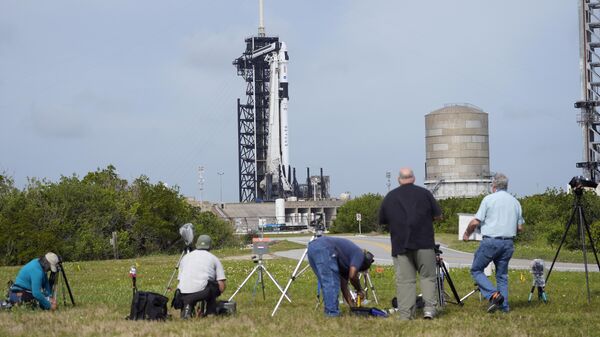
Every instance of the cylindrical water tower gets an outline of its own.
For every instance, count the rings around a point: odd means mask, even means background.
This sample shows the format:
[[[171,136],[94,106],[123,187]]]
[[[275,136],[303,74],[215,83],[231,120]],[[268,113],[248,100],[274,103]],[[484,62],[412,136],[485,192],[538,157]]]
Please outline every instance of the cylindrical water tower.
[[[478,107],[468,104],[450,104],[442,108],[429,113],[425,116],[426,128],[426,175],[425,186],[439,199],[454,197],[471,197],[489,193],[490,178],[489,154],[488,114]]]

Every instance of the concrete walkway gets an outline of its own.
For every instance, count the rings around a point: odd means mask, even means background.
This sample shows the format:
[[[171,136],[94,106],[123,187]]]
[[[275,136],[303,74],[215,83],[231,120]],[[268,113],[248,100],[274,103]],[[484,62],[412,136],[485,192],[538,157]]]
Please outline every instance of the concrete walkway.
[[[375,256],[375,264],[384,265],[392,265],[391,250],[391,246],[389,236],[362,236],[342,235],[338,237],[343,237],[349,239],[362,248],[371,251]],[[442,244],[441,247],[443,259],[449,264],[451,268],[470,268],[473,258],[473,254],[452,249]],[[581,272],[585,271],[584,264],[556,262],[552,271],[570,271]],[[530,269],[531,260],[519,259],[511,259],[509,266],[510,269]],[[297,249],[273,253],[278,256],[290,258],[298,260],[306,249]],[[297,243],[306,245],[311,237],[303,236],[305,237],[289,237],[284,239]],[[593,272],[598,272],[598,266],[593,263],[588,263],[588,271]],[[595,263],[593,253],[588,254],[588,260]],[[545,261],[545,267],[547,271],[550,267],[551,261]]]

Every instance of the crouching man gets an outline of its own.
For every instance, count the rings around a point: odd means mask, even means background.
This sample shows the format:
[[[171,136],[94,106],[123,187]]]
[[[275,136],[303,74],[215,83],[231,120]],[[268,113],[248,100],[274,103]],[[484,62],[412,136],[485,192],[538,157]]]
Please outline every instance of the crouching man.
[[[49,252],[43,256],[32,260],[21,268],[17,275],[15,282],[10,289],[9,301],[13,304],[29,303],[46,310],[55,310],[57,307],[56,301],[52,296],[52,289],[46,274],[50,271],[54,273],[58,272],[59,257],[55,253]]]
[[[224,292],[226,285],[226,279],[223,267],[220,261],[216,256],[209,252],[212,242],[210,236],[206,235],[199,235],[196,246],[197,249],[187,254],[181,259],[178,277],[178,289],[180,290],[183,307],[181,311],[181,318],[186,319],[191,317],[194,311],[196,304],[200,301],[205,301],[206,305],[205,311],[198,314],[211,315],[216,314],[216,300],[219,295]]]
[[[334,317],[340,315],[338,300],[340,289],[345,300],[351,307],[356,305],[352,298],[348,286],[348,281],[352,284],[356,290],[358,297],[363,298],[365,295],[360,283],[358,276],[359,272],[365,271],[369,269],[374,260],[373,255],[369,252],[362,249],[348,239],[331,237],[319,237],[309,243],[307,253],[310,265],[317,277],[322,289],[323,295],[324,311],[326,316]]]

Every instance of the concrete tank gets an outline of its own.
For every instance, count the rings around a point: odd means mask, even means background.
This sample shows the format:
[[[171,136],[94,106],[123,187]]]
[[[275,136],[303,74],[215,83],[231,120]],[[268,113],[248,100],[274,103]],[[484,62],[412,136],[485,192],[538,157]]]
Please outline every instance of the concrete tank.
[[[488,114],[478,107],[468,104],[451,104],[425,115],[426,133],[426,175],[425,186],[432,191],[436,198],[441,199],[452,197],[471,197],[489,193],[490,175],[489,154]]]
[[[275,209],[276,223],[281,224],[285,224],[285,200],[281,198],[275,200]]]

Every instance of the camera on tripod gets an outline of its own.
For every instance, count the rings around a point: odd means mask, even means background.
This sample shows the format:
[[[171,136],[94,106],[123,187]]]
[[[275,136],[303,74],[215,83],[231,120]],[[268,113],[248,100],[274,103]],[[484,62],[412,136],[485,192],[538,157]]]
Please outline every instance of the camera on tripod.
[[[598,184],[591,180],[584,178],[586,177],[580,176],[575,176],[570,180],[569,184],[572,189],[576,190],[580,190],[585,187],[590,188],[595,188],[599,185]]]
[[[323,214],[319,214],[318,218],[310,222],[309,226],[314,228],[315,235],[318,237],[322,236],[322,235],[325,231],[326,230],[324,222]]]

